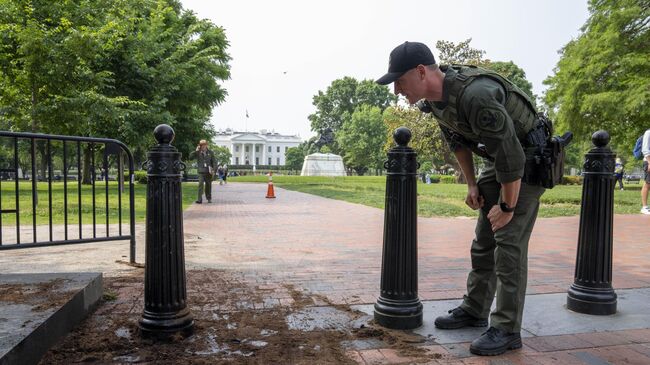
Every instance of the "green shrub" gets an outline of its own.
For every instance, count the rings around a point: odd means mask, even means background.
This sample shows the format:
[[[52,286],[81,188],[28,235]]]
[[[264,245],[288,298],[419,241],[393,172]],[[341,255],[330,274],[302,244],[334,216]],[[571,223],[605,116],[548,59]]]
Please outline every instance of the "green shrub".
[[[582,181],[582,178],[579,176],[563,176],[562,179],[562,185],[581,185]]]
[[[449,175],[440,175],[440,182],[443,184],[454,184],[456,183],[456,179],[455,176]]]
[[[146,184],[147,182],[147,172],[143,170],[138,170],[134,171],[134,181],[139,184]],[[129,175],[128,172],[124,174],[124,179],[125,183],[128,183],[129,179]]]

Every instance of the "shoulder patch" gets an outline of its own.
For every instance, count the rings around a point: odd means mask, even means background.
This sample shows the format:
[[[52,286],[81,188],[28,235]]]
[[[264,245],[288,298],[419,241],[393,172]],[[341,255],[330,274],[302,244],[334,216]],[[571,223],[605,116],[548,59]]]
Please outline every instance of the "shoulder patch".
[[[487,131],[494,132],[498,131],[502,129],[505,118],[503,114],[500,110],[490,109],[483,109],[478,113],[477,120],[477,124],[480,129]]]

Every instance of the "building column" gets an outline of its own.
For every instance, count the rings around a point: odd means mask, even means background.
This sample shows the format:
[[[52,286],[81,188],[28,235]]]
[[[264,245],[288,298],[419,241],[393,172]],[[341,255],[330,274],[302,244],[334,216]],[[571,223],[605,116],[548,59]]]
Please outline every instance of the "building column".
[[[245,165],[246,160],[245,143],[241,143],[241,164],[244,165]]]
[[[255,143],[252,143],[252,147],[251,151],[252,157],[252,165],[254,166],[258,165],[256,163],[255,157],[256,159],[256,153],[255,149],[256,145]]]

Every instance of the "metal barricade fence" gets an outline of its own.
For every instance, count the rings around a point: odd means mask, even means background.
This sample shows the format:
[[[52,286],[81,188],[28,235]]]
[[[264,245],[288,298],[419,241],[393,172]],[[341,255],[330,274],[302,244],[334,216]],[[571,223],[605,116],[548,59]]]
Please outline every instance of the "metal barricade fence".
[[[124,143],[114,139],[0,131],[0,250],[108,241],[130,240],[130,262],[135,263],[135,245],[134,162],[132,153]],[[82,195],[86,195],[82,188],[82,158],[89,159],[89,167],[92,201],[92,235],[88,232],[84,233],[84,223]],[[21,185],[20,181],[31,182],[31,230],[31,234],[22,233],[31,237],[31,243],[21,239]],[[48,230],[47,239],[42,239],[37,232],[38,181],[47,182],[47,212]],[[109,174],[111,157],[117,164],[117,232],[111,232],[109,204]],[[98,235],[97,208],[96,202],[98,181],[95,161],[97,152],[103,152],[100,177],[104,185],[104,193],[105,235]],[[123,208],[122,196],[125,180],[129,183],[129,223],[128,234],[124,233],[122,228]],[[15,214],[15,242],[7,242],[3,238],[4,227],[2,218],[7,214]],[[63,183],[63,206],[60,211],[53,211],[53,183],[58,184]],[[63,214],[63,239],[56,239],[54,233],[53,214]],[[13,185],[14,204],[11,208],[3,206],[3,201],[10,200],[2,186],[8,182]],[[54,175],[54,158],[60,159],[61,174]],[[78,232],[72,232],[69,228],[69,220],[76,220]],[[123,155],[127,156],[128,178],[124,178]],[[41,154],[41,174],[37,168],[37,146]],[[70,190],[76,190],[76,202],[69,201]],[[77,208],[76,218],[70,215],[71,208]],[[76,167],[76,175],[69,174],[69,170]],[[60,150],[61,156],[55,155]],[[29,164],[29,170],[24,169]],[[3,193],[7,199],[3,199]]]

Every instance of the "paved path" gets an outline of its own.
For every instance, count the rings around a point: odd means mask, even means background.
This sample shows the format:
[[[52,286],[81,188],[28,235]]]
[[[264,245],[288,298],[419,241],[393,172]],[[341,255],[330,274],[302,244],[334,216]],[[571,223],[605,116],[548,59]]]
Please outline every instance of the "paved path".
[[[214,185],[212,204],[193,205],[185,211],[186,262],[188,269],[211,268],[233,270],[267,294],[269,306],[289,304],[291,300],[285,288],[287,284],[310,292],[315,304],[373,304],[378,296],[382,252],[383,210],[276,188],[276,199],[266,199],[266,184],[229,183],[223,186]],[[467,218],[419,218],[418,223],[419,295],[422,301],[459,299],[464,294],[466,276],[470,267],[469,252],[475,220]],[[552,363],[563,364],[650,363],[650,322],[643,329],[577,335],[541,336],[523,342],[537,345],[501,359],[505,363]],[[564,293],[573,280],[579,217],[540,218],[532,235],[529,252],[529,282],[527,294]],[[103,271],[107,276],[118,275],[129,270],[128,266],[114,262],[128,256],[128,243],[107,242],[96,244],[0,252],[0,272]],[[650,288],[650,217],[639,215],[616,215],[614,221],[614,266],[613,284],[616,289]],[[361,363],[389,363],[408,361],[385,349],[351,350],[350,355]],[[482,363],[480,359],[452,349],[444,348],[459,363]],[[143,259],[144,229],[138,227],[138,262]],[[603,356],[609,350],[614,350],[617,356]],[[461,343],[459,348],[466,348],[468,343]]]
[[[250,272],[261,283],[293,282],[314,292],[328,297],[332,302],[352,304],[374,302],[379,291],[383,227],[383,210],[276,188],[276,199],[265,199],[266,185],[254,184],[230,184],[216,187],[214,204],[192,205],[185,213],[185,231],[190,237],[187,242],[187,262],[190,267],[225,268]],[[465,218],[419,218],[418,223],[419,292],[421,300],[461,298],[465,290],[466,275],[470,267],[469,252],[476,220]],[[539,218],[530,241],[528,294],[564,292],[573,281],[579,217]],[[613,284],[615,288],[650,288],[650,217],[639,215],[615,215],[614,268]]]

